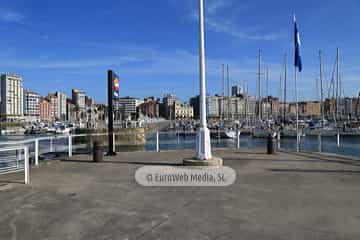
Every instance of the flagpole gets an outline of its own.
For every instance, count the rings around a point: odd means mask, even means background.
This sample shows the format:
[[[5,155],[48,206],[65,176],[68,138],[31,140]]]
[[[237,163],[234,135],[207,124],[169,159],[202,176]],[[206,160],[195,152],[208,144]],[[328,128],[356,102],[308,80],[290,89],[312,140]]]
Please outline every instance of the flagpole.
[[[200,80],[199,78],[200,86],[200,127],[197,134],[197,149],[196,156],[191,159],[184,159],[184,165],[207,166],[220,166],[224,163],[221,158],[217,158],[212,156],[211,147],[210,132],[207,126],[206,100],[206,74],[205,51],[205,31],[204,8],[204,0],[198,0],[199,6],[199,70]]]
[[[204,12],[204,5],[203,0],[199,0],[199,50],[200,54],[199,58],[200,72],[200,110],[201,108],[200,115],[200,126],[199,137],[198,142],[199,140],[198,155],[198,159],[203,160],[212,159],[210,140],[210,136],[209,129],[207,128],[206,105],[206,78],[205,49],[205,45]]]
[[[295,71],[295,92],[296,108],[296,127],[297,143],[297,152],[301,151],[300,150],[300,142],[299,125],[299,114],[298,97],[297,80],[297,72],[296,65],[294,69]]]
[[[297,26],[295,13],[294,12],[293,17],[295,28],[295,59],[294,70],[295,80],[295,90],[296,110],[296,130],[297,140],[297,144],[296,148],[298,153],[300,150],[300,143],[299,124],[299,109],[298,98],[297,79],[297,68],[299,68],[299,72],[301,72],[302,68],[301,60],[299,50],[300,44],[301,46],[299,34]]]

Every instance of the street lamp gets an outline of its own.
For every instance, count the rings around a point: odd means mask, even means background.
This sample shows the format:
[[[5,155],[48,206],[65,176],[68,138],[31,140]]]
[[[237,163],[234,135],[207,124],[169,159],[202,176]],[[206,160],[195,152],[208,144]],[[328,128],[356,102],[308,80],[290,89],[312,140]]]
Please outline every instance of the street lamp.
[[[204,12],[204,0],[199,0],[199,57],[200,79],[200,128],[197,134],[197,149],[196,156],[192,159],[185,159],[184,162],[185,165],[207,165],[218,166],[222,165],[222,159],[218,158],[212,156],[211,149],[210,132],[207,126],[206,107],[206,75],[205,52],[205,35]]]

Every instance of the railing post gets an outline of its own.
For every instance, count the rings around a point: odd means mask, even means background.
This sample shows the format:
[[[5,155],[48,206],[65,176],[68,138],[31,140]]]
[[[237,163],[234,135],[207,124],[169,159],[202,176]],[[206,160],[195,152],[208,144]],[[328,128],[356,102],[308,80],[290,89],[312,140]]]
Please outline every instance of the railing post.
[[[68,137],[68,156],[71,157],[72,157],[72,137],[71,133]]]
[[[21,151],[23,150],[16,150],[16,165],[18,170],[19,166],[19,162],[21,159]]]
[[[90,139],[89,144],[89,150],[91,153],[91,149],[92,150],[94,145],[93,138],[91,135],[88,135],[89,139]]]
[[[50,138],[50,152],[52,153],[54,151],[53,146],[53,138]]]
[[[237,137],[237,149],[240,149],[240,137],[241,133],[238,129],[236,133]]]
[[[337,137],[337,146],[339,149],[340,145],[340,133],[338,130]]]
[[[180,142],[179,130],[177,130],[177,144],[181,143]],[[186,134],[186,133],[185,132],[185,134]]]
[[[116,140],[115,133],[112,134],[113,140],[113,151],[115,154],[116,150]]]
[[[277,134],[277,140],[278,150],[282,149],[281,148],[281,137],[280,133],[281,135],[280,130]]]
[[[35,165],[38,166],[39,162],[39,139],[35,139]]]
[[[318,138],[318,150],[321,154],[322,150],[322,138],[321,133],[319,133]]]
[[[159,146],[159,131],[157,131],[156,134],[156,151],[159,152],[160,151]]]
[[[24,148],[24,166],[25,170],[24,168],[25,174],[25,184],[28,184],[29,182],[29,155],[28,148],[26,145]]]

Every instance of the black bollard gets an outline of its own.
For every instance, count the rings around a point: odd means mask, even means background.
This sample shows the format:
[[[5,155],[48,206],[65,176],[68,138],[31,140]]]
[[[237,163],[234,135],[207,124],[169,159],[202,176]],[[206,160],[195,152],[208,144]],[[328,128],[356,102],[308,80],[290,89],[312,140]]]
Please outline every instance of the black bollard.
[[[272,133],[271,132],[268,136],[267,143],[267,154],[273,154],[275,153],[274,144],[274,138]]]
[[[96,162],[102,162],[103,160],[103,149],[101,143],[99,141],[95,141],[93,147],[93,161]]]

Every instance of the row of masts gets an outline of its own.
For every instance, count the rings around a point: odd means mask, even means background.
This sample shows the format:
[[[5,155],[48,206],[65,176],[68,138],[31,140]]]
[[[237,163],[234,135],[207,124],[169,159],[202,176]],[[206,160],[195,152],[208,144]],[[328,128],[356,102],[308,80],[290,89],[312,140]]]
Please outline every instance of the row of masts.
[[[224,99],[223,101],[221,101],[222,106],[221,107],[221,111],[220,116],[221,120],[224,120],[224,115],[225,113],[227,119],[230,119],[230,111],[229,109],[230,103],[229,99],[230,95],[230,82],[229,69],[229,65],[226,65],[222,64],[222,95],[223,99],[226,95],[227,99],[226,103],[225,103]],[[222,112],[225,108],[225,104],[228,104],[227,105],[227,109],[226,113]]]
[[[332,110],[334,117],[335,122],[339,119],[341,119],[342,112],[341,111],[341,101],[343,89],[340,75],[340,51],[338,47],[337,49],[336,60],[332,78],[329,89],[328,99],[332,99],[335,101],[334,108]],[[284,64],[283,75],[280,76],[280,100],[283,104],[283,120],[285,121],[287,112],[286,108],[287,100],[287,79],[288,75],[287,62],[287,54],[284,54]],[[320,81],[320,100],[319,98],[322,123],[321,123],[323,127],[325,120],[324,95],[324,88],[323,57],[322,52],[323,51],[319,50],[319,55],[320,69],[319,73]],[[259,102],[261,101],[261,62],[262,52],[263,51],[259,50],[259,56],[258,89]],[[259,103],[259,116],[260,120],[262,120],[261,111],[261,107]],[[334,74],[336,71],[336,79],[334,79]],[[268,68],[267,71],[267,81],[268,83]],[[295,86],[296,95],[297,93],[297,86]],[[331,97],[331,89],[333,93]]]
[[[231,96],[232,94],[230,88],[230,76],[229,65],[222,64],[222,95],[221,93],[222,98],[221,105],[220,110],[221,108],[220,114],[220,118],[221,122],[224,120],[233,120],[233,117],[230,110],[231,110]],[[246,83],[246,87],[244,83],[244,86],[242,86],[242,90],[244,94],[245,99],[245,103],[244,116],[247,122],[248,122],[248,93],[249,89],[247,84]],[[226,111],[223,110],[226,109]]]
[[[330,83],[328,97],[329,99],[333,99],[336,103],[332,104],[332,111],[333,117],[335,121],[341,118],[341,113],[340,100],[342,96],[342,85],[340,75],[340,50],[337,48],[336,60],[332,78]],[[230,106],[230,84],[229,65],[222,64],[222,96],[228,100],[222,102],[220,117],[221,120],[227,119],[231,119]],[[264,75],[262,71],[262,51],[260,48],[258,56],[257,102],[256,116],[259,122],[263,122],[264,118],[262,99],[262,76]],[[287,64],[288,60],[287,54],[284,54],[283,74],[280,77],[280,101],[283,105],[282,112],[282,116],[284,123],[286,120],[286,115],[287,111],[286,107],[287,103],[287,96],[288,68]],[[319,49],[319,56],[320,68],[319,72],[320,88],[320,97],[319,97],[321,116],[321,125],[324,126],[325,118],[324,97],[325,99],[324,88],[324,80],[323,57],[322,51]],[[270,120],[269,105],[269,68],[266,68],[266,110],[266,120]],[[248,86],[242,91],[245,91],[246,100],[245,113],[247,109]],[[336,74],[336,78],[334,78],[335,72]],[[331,90],[333,94],[330,96]],[[225,108],[227,112],[223,112]],[[296,96],[296,103],[298,102]],[[297,89],[295,89],[295,90],[297,94]]]
[[[257,98],[257,114],[259,122],[263,122],[262,121],[264,117],[263,110],[262,98],[263,100],[262,93],[262,85],[261,83],[262,75],[264,75],[262,72],[262,51],[260,48],[258,58],[258,71],[257,76],[258,74],[257,91],[258,89]],[[265,74],[266,78],[266,94],[265,92],[266,100],[266,118],[267,122],[268,122],[270,118],[269,105],[269,76],[270,72],[268,67],[267,66]]]
[[[336,59],[334,68],[329,88],[328,95],[328,99],[333,99],[335,102],[335,104],[331,103],[331,111],[333,115],[334,121],[341,120],[342,116],[341,105],[341,100],[343,96],[342,91],[342,86],[340,72],[340,52],[339,48],[337,48]],[[320,75],[320,98],[321,108],[322,124],[323,126],[325,120],[324,97],[324,84],[323,55],[321,49],[319,52],[320,72],[319,77]],[[336,72],[336,79],[334,79],[334,75]],[[332,97],[331,94],[331,90],[332,92]]]

